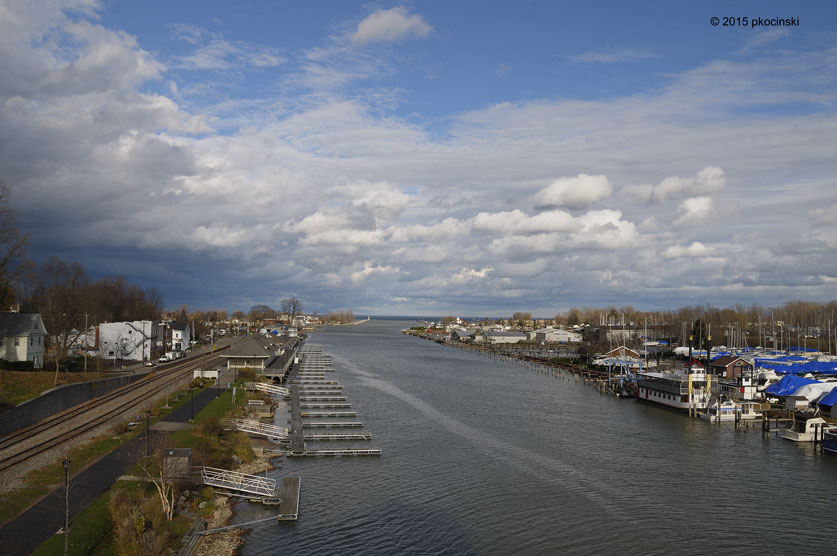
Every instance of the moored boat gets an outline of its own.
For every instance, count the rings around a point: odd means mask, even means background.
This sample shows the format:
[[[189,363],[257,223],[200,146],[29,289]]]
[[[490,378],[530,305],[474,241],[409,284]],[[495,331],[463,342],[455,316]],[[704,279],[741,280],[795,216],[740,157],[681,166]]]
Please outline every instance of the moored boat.
[[[731,400],[727,400],[719,404],[710,404],[707,408],[705,412],[699,413],[699,418],[713,422],[736,422],[736,413],[738,421],[745,420],[754,420],[762,418],[763,414],[762,404],[758,402],[742,401],[736,402]]]
[[[829,426],[823,430],[822,437],[822,449],[827,452],[834,454],[837,454],[837,426],[833,425]]]
[[[808,417],[797,415],[796,414],[792,428],[782,432],[782,437],[789,440],[797,442],[813,442],[815,439],[815,435],[820,428],[827,425],[826,421],[819,417]]]
[[[637,379],[637,396],[640,401],[661,405],[683,411],[695,410],[700,411],[706,410],[709,403],[711,378],[702,371],[694,371],[690,373],[685,370],[681,371],[639,372]]]

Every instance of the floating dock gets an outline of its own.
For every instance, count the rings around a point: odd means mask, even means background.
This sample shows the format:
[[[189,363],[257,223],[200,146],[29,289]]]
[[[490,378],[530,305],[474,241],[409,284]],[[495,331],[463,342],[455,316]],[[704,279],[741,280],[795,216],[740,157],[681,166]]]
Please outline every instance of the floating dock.
[[[305,422],[302,424],[303,428],[358,428],[363,426],[362,422],[358,421],[347,421],[343,422]]]
[[[286,455],[289,457],[323,457],[362,456],[381,456],[381,449],[341,449],[339,450],[308,450],[300,452],[290,452]]]
[[[310,433],[303,436],[304,440],[319,441],[343,441],[358,440],[371,441],[371,434],[330,433]]]
[[[323,357],[319,346],[302,346],[299,364],[292,367],[288,378],[290,395],[289,446],[287,457],[381,456],[381,449],[366,449],[346,448],[330,450],[307,450],[306,441],[371,441],[371,433],[333,432],[314,432],[302,429],[317,428],[359,428],[363,426],[359,421],[336,422],[332,421],[303,421],[303,418],[349,418],[358,416],[355,411],[340,411],[351,409],[351,405],[343,394],[342,390],[343,386],[333,380],[325,380],[325,373],[334,371],[331,359]],[[307,411],[310,409],[321,409],[326,411]]]
[[[280,495],[281,501],[279,505],[279,513],[277,517],[278,521],[296,521],[298,518],[298,510],[301,478],[297,477],[287,477],[282,480],[280,488]]]

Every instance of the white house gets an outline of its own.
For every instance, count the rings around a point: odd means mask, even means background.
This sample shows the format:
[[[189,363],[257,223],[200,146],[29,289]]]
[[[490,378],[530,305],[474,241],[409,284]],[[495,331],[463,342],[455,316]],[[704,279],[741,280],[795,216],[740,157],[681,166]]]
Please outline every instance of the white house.
[[[157,343],[160,335],[160,329],[157,323],[148,320],[107,323],[98,324],[96,335],[100,357],[136,361],[149,361],[153,359],[152,347]]]
[[[171,342],[170,346],[173,351],[183,351],[191,347],[191,331],[188,323],[173,323],[170,325],[171,335]]]
[[[46,329],[39,314],[14,313],[0,313],[0,359],[4,359],[10,362],[19,361],[32,361],[35,369],[43,368],[44,360]]]

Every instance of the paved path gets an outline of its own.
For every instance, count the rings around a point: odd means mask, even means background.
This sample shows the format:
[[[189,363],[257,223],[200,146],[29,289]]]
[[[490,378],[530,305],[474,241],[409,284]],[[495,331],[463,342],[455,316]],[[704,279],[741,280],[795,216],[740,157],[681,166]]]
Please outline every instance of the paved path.
[[[64,525],[64,490],[63,485],[49,494],[15,519],[0,529],[0,554],[23,555],[30,554]],[[71,531],[70,538],[72,543],[72,520],[98,496],[109,488],[119,477],[127,472],[145,452],[145,433],[142,434],[120,446],[82,471],[70,480],[70,501]],[[216,397],[216,389],[207,388],[194,396],[194,409],[195,415]],[[191,402],[187,402],[164,419],[165,423],[187,422],[191,416]],[[151,438],[159,434],[152,430]]]

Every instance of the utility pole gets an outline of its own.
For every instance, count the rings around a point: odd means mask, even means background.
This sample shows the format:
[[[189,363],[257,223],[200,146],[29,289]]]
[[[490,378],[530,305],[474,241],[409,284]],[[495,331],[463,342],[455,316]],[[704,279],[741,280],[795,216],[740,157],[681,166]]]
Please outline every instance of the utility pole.
[[[65,472],[65,509],[64,532],[64,556],[68,556],[69,540],[69,470],[70,460],[69,456],[65,456],[62,462]]]

